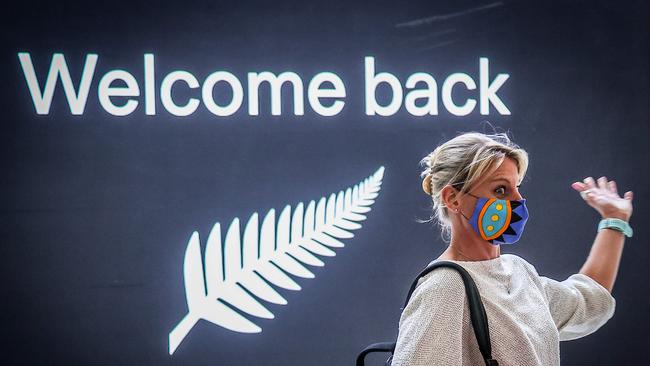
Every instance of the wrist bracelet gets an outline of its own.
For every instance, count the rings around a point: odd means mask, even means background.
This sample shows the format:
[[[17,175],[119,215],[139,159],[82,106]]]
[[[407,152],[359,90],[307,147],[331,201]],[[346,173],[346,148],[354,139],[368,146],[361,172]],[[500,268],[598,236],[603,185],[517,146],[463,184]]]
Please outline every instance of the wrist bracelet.
[[[608,228],[616,230],[621,232],[628,237],[632,237],[633,231],[629,223],[623,220],[616,218],[605,218],[600,221],[598,227],[598,231]]]

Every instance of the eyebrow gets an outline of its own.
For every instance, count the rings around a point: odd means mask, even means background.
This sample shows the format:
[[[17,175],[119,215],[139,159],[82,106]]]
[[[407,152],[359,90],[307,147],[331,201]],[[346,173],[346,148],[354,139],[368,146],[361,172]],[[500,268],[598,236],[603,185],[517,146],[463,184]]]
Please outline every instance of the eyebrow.
[[[491,182],[502,181],[506,181],[504,182],[510,183],[510,181],[509,180],[504,178],[505,177],[497,177],[499,178],[492,179]]]

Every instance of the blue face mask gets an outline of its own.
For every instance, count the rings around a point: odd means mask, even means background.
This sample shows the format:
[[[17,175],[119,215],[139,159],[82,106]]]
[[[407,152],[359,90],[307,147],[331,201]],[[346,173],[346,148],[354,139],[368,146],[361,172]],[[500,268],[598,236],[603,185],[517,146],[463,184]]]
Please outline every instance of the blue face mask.
[[[521,238],[525,224],[528,218],[528,210],[525,204],[526,199],[518,200],[505,200],[494,198],[490,198],[478,197],[469,193],[467,193],[477,199],[472,215],[468,220],[474,230],[480,237],[494,245],[507,244],[513,244]]]

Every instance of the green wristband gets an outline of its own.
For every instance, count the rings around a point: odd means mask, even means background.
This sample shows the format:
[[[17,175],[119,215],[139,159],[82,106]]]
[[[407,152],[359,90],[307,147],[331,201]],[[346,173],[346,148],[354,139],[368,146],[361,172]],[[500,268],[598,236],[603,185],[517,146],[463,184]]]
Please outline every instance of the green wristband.
[[[598,227],[598,232],[606,228],[609,228],[620,231],[627,237],[632,237],[633,231],[629,223],[623,220],[616,218],[605,218],[600,221]]]

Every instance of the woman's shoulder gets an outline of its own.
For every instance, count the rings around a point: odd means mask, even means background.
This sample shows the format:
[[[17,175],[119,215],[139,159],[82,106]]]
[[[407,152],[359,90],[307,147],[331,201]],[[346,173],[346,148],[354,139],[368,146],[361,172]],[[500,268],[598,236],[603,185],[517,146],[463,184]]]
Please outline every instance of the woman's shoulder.
[[[438,301],[447,301],[451,298],[456,299],[462,299],[465,294],[465,288],[460,274],[454,269],[446,267],[439,267],[419,279],[416,289],[413,294],[414,297],[421,294],[427,297],[436,297]]]
[[[462,315],[464,311],[466,298],[464,285],[460,276],[456,271],[450,268],[442,267],[434,270],[418,280],[418,284],[401,314],[399,323],[400,329],[404,329],[406,323],[416,324],[420,327],[427,322],[437,319],[462,319]]]

